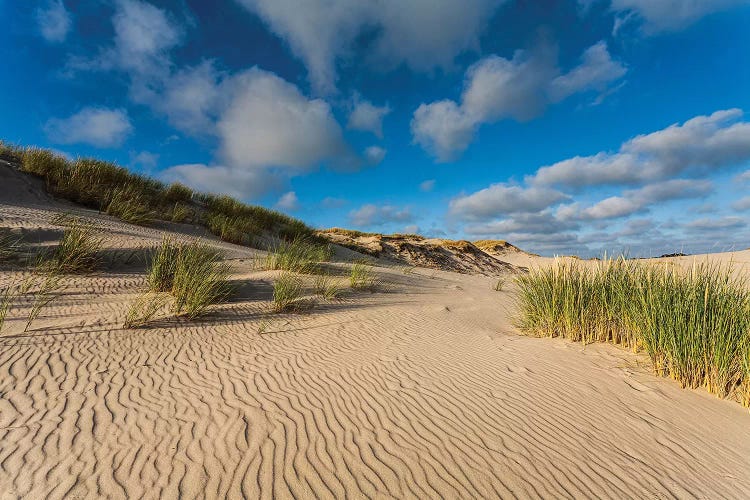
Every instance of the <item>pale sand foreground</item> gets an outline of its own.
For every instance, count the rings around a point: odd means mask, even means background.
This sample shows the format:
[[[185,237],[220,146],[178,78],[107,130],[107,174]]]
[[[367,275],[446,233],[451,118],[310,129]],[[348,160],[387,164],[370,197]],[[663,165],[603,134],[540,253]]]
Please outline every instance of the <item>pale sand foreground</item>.
[[[220,243],[231,252],[241,285],[239,298],[209,319],[192,323],[165,322],[145,330],[120,329],[128,303],[144,284],[143,272],[126,268],[69,279],[70,287],[24,335],[20,321],[10,322],[0,341],[0,498],[126,498],[415,497],[471,498],[478,497],[742,498],[750,492],[750,413],[735,403],[719,400],[702,391],[682,390],[674,381],[652,377],[645,359],[613,346],[583,346],[562,341],[518,336],[511,324],[513,291],[493,292],[491,278],[421,270],[409,275],[397,269],[380,269],[385,279],[395,284],[388,293],[356,293],[341,302],[320,306],[307,315],[273,316],[263,335],[258,332],[268,306],[271,274],[251,271],[252,251]],[[49,237],[49,211],[0,205],[1,226],[35,228],[32,234]],[[131,247],[158,242],[161,230],[137,228],[101,217],[113,247]]]

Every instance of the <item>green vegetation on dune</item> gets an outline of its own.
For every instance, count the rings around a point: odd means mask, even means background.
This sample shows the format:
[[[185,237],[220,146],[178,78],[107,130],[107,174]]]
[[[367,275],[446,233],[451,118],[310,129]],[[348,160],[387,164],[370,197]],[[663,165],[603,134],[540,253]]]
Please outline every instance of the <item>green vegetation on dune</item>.
[[[705,387],[720,397],[735,397],[750,407],[750,293],[747,278],[735,277],[730,267],[698,263],[686,271],[672,264],[652,264],[621,259],[600,260],[595,266],[577,262],[559,262],[550,267],[535,270],[515,278],[519,288],[518,302],[520,307],[519,328],[527,333],[540,336],[564,337],[574,341],[591,342],[612,342],[647,352],[657,374],[674,378],[685,387]]]
[[[21,148],[0,141],[0,158],[18,164],[22,171],[41,177],[45,182],[48,191],[54,195],[107,213],[130,223],[148,225],[157,219],[178,222],[190,221],[203,226],[225,241],[246,245],[256,244],[265,236],[292,240],[298,237],[316,238],[314,230],[298,220],[276,211],[257,206],[247,205],[227,196],[199,193],[179,183],[167,184],[143,175],[136,174],[113,163],[90,158],[68,159],[51,151],[37,148]]]

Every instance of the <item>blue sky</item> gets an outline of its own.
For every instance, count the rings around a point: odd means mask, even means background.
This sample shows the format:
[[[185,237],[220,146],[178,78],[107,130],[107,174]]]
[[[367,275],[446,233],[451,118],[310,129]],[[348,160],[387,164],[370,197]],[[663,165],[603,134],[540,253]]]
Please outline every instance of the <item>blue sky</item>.
[[[317,227],[339,226],[382,232],[418,232],[427,236],[474,239],[499,238],[540,254],[574,253],[585,256],[624,251],[634,255],[743,249],[750,246],[750,118],[750,0],[385,0],[228,0],[212,2],[192,0],[49,0],[21,2],[0,0],[5,29],[0,32],[0,57],[6,72],[0,80],[1,139],[52,148],[71,156],[94,155],[169,181],[180,181],[204,191],[221,192],[288,212]]]

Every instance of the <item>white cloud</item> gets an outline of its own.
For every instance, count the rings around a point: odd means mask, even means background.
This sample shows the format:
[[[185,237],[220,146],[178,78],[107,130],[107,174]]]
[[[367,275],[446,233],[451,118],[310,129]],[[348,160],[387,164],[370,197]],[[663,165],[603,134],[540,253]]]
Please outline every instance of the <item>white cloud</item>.
[[[603,93],[612,82],[624,76],[627,70],[623,64],[612,59],[605,42],[601,41],[586,50],[583,55],[581,64],[566,74],[558,76],[550,84],[550,96],[553,102],[562,100],[576,93],[587,90],[596,90]]]
[[[160,9],[149,3],[138,0],[118,0],[116,4],[117,10],[112,20],[115,32],[115,39],[114,50],[105,52],[104,57],[114,57],[112,63],[123,69],[142,75],[148,75],[166,70],[170,66],[168,51],[180,43],[183,35],[176,23],[171,20],[165,10]]]
[[[341,130],[328,104],[320,99],[309,99],[302,95],[297,87],[272,73],[254,68],[234,77],[234,97],[218,121],[217,132],[220,139],[220,154],[226,163],[236,168],[257,169],[276,168],[291,174],[305,173],[325,161],[335,163],[344,168],[349,168],[360,161],[349,149],[343,139]]]
[[[706,230],[712,231],[717,230],[721,230],[741,228],[748,224],[745,218],[733,216],[723,216],[725,217],[713,218],[704,218],[691,221],[685,225],[689,229],[701,231]]]
[[[118,0],[114,3],[116,8],[112,20],[115,35],[113,46],[102,48],[94,58],[73,57],[68,62],[68,70],[116,70],[124,72],[129,76],[131,84],[130,89],[131,95],[136,101],[148,103],[154,97],[155,89],[170,75],[172,64],[169,54],[170,50],[179,45],[183,39],[183,31],[170,17],[166,11],[146,2],[138,0]]]
[[[370,146],[365,149],[364,153],[364,157],[366,161],[369,165],[376,165],[380,164],[383,160],[386,154],[386,150],[384,148],[377,146]]]
[[[329,93],[335,90],[337,60],[350,56],[356,39],[364,34],[372,35],[368,48],[371,60],[389,66],[405,63],[417,71],[430,70],[436,67],[450,67],[455,57],[463,51],[477,48],[479,37],[492,13],[503,0],[414,0],[407,2],[400,0],[383,0],[376,2],[368,0],[310,0],[303,2],[292,0],[236,0],[262,18],[273,32],[285,40],[293,51],[306,65],[313,87],[320,93]]]
[[[646,34],[654,34],[662,32],[675,31],[686,27],[708,14],[721,11],[737,6],[750,4],[749,0],[612,0],[611,9],[619,14],[619,20],[641,20],[643,24],[643,29]]]
[[[348,119],[347,128],[356,130],[372,132],[376,137],[383,139],[382,125],[384,117],[390,113],[391,109],[388,105],[382,106],[377,106],[366,100],[361,99],[358,95],[355,95],[350,113]]]
[[[492,185],[474,193],[457,197],[451,200],[449,204],[449,214],[463,220],[486,220],[506,215],[541,211],[568,198],[565,194],[551,189],[533,187],[527,188],[500,183]]]
[[[743,114],[738,108],[716,112],[708,116],[698,116],[681,125],[675,124],[657,132],[638,136],[622,144],[618,153],[601,152],[592,156],[571,158],[540,169],[528,181],[535,185],[580,187],[593,185],[645,183],[681,175],[701,175],[750,160],[750,123],[741,121]]]
[[[411,125],[414,142],[420,145],[440,161],[451,161],[463,152],[471,142],[479,126],[509,118],[521,121],[527,121],[541,114],[549,103],[559,101],[576,93],[596,90],[602,93],[606,92],[609,85],[622,77],[626,71],[625,67],[612,59],[604,42],[599,42],[585,51],[580,65],[562,76],[557,66],[557,49],[543,41],[530,51],[518,50],[510,60],[494,55],[483,58],[467,70],[460,102],[445,100],[420,105],[414,114]]]
[[[358,209],[354,210],[349,213],[349,217],[351,224],[357,227],[374,227],[397,222],[410,222],[415,218],[408,208],[400,208],[390,205],[385,205],[365,204]]]
[[[745,211],[750,210],[750,196],[746,196],[739,199],[732,203],[731,207],[737,211]]]
[[[426,180],[420,183],[419,186],[420,191],[425,192],[430,192],[434,189],[436,182],[434,179],[429,179],[431,180]]]
[[[48,120],[44,128],[47,135],[54,142],[65,144],[84,143],[101,148],[116,147],[121,145],[133,129],[126,111],[122,109],[111,109],[95,107],[88,107],[65,119],[55,118]]]
[[[201,135],[213,132],[215,119],[231,93],[223,83],[229,78],[216,69],[213,61],[205,61],[194,67],[181,69],[165,79],[160,92],[146,96],[148,103],[155,109],[166,116],[170,124],[179,130],[195,135]]]
[[[300,207],[300,203],[296,194],[293,190],[282,195],[277,202],[275,206],[280,209],[288,211],[297,211]]]
[[[152,169],[156,167],[159,159],[159,155],[157,154],[146,151],[142,151],[137,153],[131,153],[131,164],[135,165],[139,165],[147,169]]]
[[[64,42],[72,27],[72,17],[61,0],[47,0],[45,6],[36,10],[36,19],[38,27],[43,38],[49,42],[54,43]]]
[[[421,232],[420,228],[419,226],[415,224],[411,224],[411,225],[404,226],[403,231],[403,233],[408,234],[417,234]]]
[[[675,179],[649,185],[636,190],[625,190],[622,196],[615,196],[607,198],[587,208],[571,212],[567,210],[558,211],[558,215],[562,217],[573,217],[581,219],[610,219],[623,217],[648,210],[649,206],[656,203],[662,203],[670,200],[694,198],[706,196],[713,188],[712,182],[705,180]]]
[[[241,199],[256,198],[273,189],[278,189],[283,185],[283,181],[279,176],[266,171],[235,168],[223,165],[187,164],[172,166],[161,173],[161,178],[168,182],[180,182],[201,191],[220,194],[226,194]]]

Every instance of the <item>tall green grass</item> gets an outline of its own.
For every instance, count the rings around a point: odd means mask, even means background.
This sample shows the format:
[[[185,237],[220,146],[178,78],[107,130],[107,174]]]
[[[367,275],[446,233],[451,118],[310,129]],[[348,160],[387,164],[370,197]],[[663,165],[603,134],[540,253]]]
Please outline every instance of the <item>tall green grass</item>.
[[[300,277],[289,271],[283,271],[274,282],[273,287],[273,295],[272,310],[277,313],[289,311],[294,311],[303,309],[307,302],[302,299],[302,295],[304,287],[303,281]]]
[[[280,241],[276,246],[268,255],[266,261],[266,268],[274,270],[284,270],[302,273],[310,274],[319,272],[321,263],[330,260],[332,253],[329,245],[321,244],[307,237],[297,237],[290,241]]]
[[[46,268],[52,273],[77,274],[91,272],[99,266],[102,260],[100,253],[104,240],[98,233],[95,227],[80,221],[74,220],[68,224],[59,243],[45,263]]]
[[[735,276],[730,266],[698,264],[686,270],[671,264],[651,264],[619,258],[602,260],[593,267],[579,262],[558,262],[553,266],[534,270],[518,277],[520,315],[516,325],[524,332],[540,336],[557,336],[583,342],[612,342],[647,352],[656,373],[676,379],[685,387],[703,387],[721,397],[736,396],[746,404],[750,404],[750,294],[747,278]]]
[[[161,245],[153,252],[150,266],[147,273],[147,281],[152,292],[170,292],[174,299],[173,310],[177,315],[184,315],[192,319],[205,314],[211,306],[226,298],[232,292],[228,280],[230,268],[218,251],[199,241],[192,241],[188,243],[178,243],[166,238]]]

